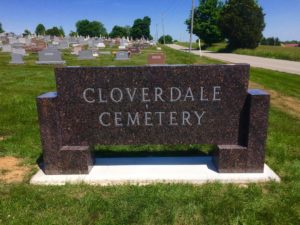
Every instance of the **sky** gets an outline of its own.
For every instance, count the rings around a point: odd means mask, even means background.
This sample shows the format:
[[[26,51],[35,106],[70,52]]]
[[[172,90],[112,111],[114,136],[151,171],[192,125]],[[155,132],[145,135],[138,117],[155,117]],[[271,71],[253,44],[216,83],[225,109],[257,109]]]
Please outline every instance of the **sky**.
[[[118,25],[123,26],[128,25],[132,26],[135,19],[148,16],[152,19],[151,28],[151,33],[154,38],[158,35],[159,38],[163,33],[163,23],[164,25],[165,34],[169,34],[175,39],[181,41],[186,41],[190,38],[185,26],[184,21],[188,18],[191,8],[192,0],[149,0],[145,1],[141,0],[8,0],[0,0],[0,21],[5,31],[14,32],[18,34],[22,33],[25,29],[29,29],[33,33],[38,22],[44,24],[46,28],[50,28],[54,26],[62,26],[67,34],[71,30],[75,30],[75,23],[79,20],[84,19],[101,21],[109,33],[114,25]],[[264,31],[264,36],[269,37],[273,36],[278,37],[283,41],[290,40],[300,40],[300,0],[257,0],[264,10],[265,16],[266,27]],[[199,0],[195,0],[195,5],[199,5]]]

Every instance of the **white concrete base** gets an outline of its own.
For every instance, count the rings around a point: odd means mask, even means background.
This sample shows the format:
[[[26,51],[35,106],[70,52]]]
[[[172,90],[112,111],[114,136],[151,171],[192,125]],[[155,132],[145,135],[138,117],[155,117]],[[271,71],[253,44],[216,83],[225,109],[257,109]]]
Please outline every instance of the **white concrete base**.
[[[33,176],[30,182],[31,184],[42,185],[63,185],[67,183],[84,183],[100,185],[129,184],[171,183],[184,183],[201,184],[209,182],[234,183],[246,183],[274,181],[279,182],[280,179],[266,164],[263,173],[218,173],[212,162],[212,157],[144,157],[140,158],[97,158],[96,163],[88,175],[45,175],[43,171],[41,170]]]

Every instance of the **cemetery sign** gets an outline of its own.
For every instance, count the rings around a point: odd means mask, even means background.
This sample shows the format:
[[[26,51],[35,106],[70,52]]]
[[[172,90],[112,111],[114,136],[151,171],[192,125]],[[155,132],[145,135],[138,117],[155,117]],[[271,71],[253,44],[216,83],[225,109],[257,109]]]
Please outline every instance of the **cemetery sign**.
[[[45,171],[48,174],[88,173],[93,163],[90,148],[96,144],[113,145],[128,144],[213,144],[218,146],[214,157],[216,166],[219,172],[262,172],[264,164],[264,147],[266,138],[269,102],[269,95],[259,90],[248,90],[249,70],[249,65],[243,64],[237,65],[194,65],[182,66],[178,65],[130,67],[67,67],[55,69],[57,92],[46,93],[37,98]]]

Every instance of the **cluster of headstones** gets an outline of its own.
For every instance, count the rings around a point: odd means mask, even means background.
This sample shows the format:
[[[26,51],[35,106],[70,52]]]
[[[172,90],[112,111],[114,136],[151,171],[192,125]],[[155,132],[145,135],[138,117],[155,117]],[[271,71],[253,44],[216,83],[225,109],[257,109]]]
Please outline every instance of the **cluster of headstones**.
[[[38,52],[38,59],[37,64],[62,64],[66,63],[62,59],[60,50],[72,48],[71,54],[78,56],[78,59],[83,60],[90,60],[102,55],[108,55],[113,54],[109,51],[99,51],[107,46],[112,47],[118,46],[119,51],[113,53],[115,57],[115,60],[128,60],[132,54],[140,54],[142,49],[157,45],[154,41],[140,40],[136,41],[130,40],[127,38],[105,39],[101,38],[67,37],[63,38],[46,36],[40,36],[36,37],[34,36],[22,37],[6,35],[7,36],[0,36],[0,47],[2,48],[2,52],[7,52],[11,53],[11,59],[10,64],[24,64],[23,57],[27,54],[26,51],[31,52]],[[161,53],[148,57],[148,64],[164,64],[164,55]],[[84,49],[84,46],[88,46],[88,49]]]

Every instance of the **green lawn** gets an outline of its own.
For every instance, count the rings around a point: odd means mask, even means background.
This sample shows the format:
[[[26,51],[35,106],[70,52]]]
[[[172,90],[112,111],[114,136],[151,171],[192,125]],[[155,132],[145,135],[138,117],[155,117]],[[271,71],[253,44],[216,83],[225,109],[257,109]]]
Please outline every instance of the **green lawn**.
[[[300,47],[292,47],[270,46],[266,46],[263,45],[259,46],[255,49],[238,49],[233,51],[232,53],[247,55],[263,57],[270,58],[287,60],[296,61],[300,61]],[[216,43],[218,44],[214,44],[206,49],[207,50],[219,52],[226,52],[226,43]],[[186,42],[177,42],[176,44],[187,47],[190,44]],[[197,43],[193,43],[193,47],[195,50],[198,46],[198,44]]]
[[[291,47],[271,46],[259,46],[258,48],[251,50],[253,49],[238,49],[234,51],[234,53],[246,55],[259,56],[264,57],[277,59],[281,59],[295,61],[300,61],[300,48],[298,47]]]
[[[133,186],[129,185],[105,187],[81,185],[51,186],[33,186],[28,184],[29,178],[19,184],[7,184],[0,181],[0,224],[212,224],[222,224],[244,225],[267,224],[274,225],[299,224],[300,218],[300,122],[299,117],[295,117],[271,107],[269,119],[269,127],[266,154],[266,160],[269,166],[276,171],[282,179],[281,183],[252,184],[247,186],[233,185],[225,185],[216,183],[199,186],[180,184],[160,184],[145,186]],[[25,59],[28,64],[19,66],[8,65],[9,58],[8,54],[0,53],[0,136],[5,137],[0,143],[0,155],[10,155],[22,158],[29,164],[34,165],[41,153],[35,98],[43,92],[55,90],[53,66],[34,65],[37,55],[30,55]],[[259,69],[251,69],[251,80],[285,95],[300,99],[300,77],[288,74]],[[127,151],[154,152],[164,154],[173,154],[177,151],[184,150],[191,154],[210,153],[211,146],[190,145],[178,146],[98,146],[98,150],[105,154],[116,151]],[[142,65],[146,63],[147,53],[156,51],[150,48],[140,56],[134,57],[128,61],[113,61],[112,56],[106,56],[93,61],[80,61],[66,52],[63,58],[71,65],[84,65],[88,66],[105,65]],[[171,64],[193,63],[213,63],[217,62],[166,48],[162,48],[167,57],[167,62]]]

